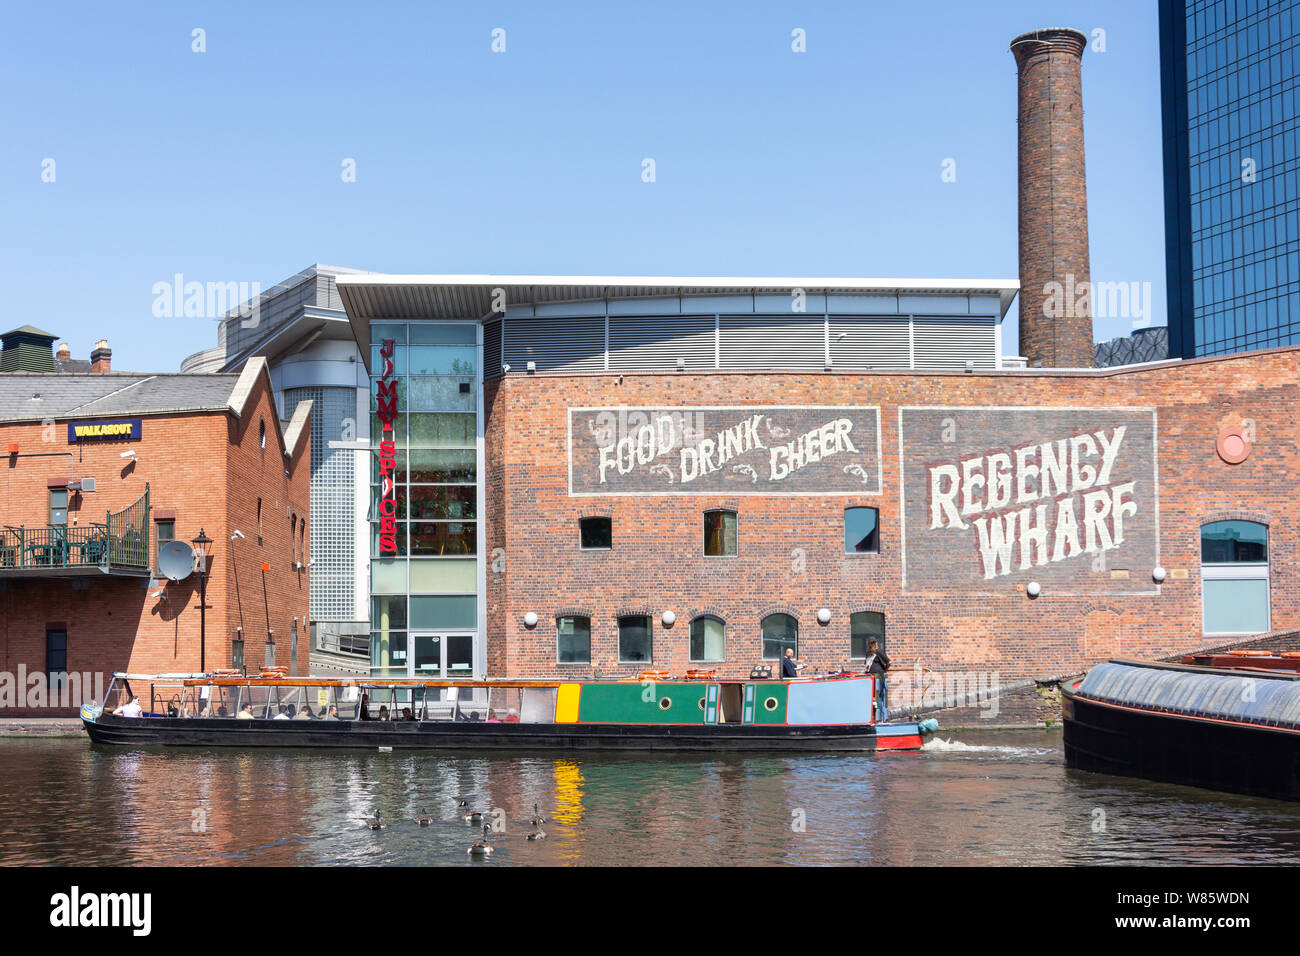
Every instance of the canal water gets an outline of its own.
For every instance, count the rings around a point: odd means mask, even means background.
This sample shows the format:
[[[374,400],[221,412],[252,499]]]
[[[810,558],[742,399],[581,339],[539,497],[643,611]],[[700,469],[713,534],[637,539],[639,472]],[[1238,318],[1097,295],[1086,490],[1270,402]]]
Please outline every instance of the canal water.
[[[1064,770],[1059,731],[954,732],[933,739],[922,752],[867,755],[748,756],[652,755],[445,755],[423,752],[137,750],[97,747],[82,739],[0,739],[0,864],[301,865],[370,864],[465,865],[841,865],[1300,864],[1300,805]],[[466,850],[482,833],[461,820],[460,799],[498,820],[488,861],[472,864]],[[529,842],[534,803],[539,806],[547,839]],[[363,822],[377,809],[390,826],[373,832]],[[414,821],[424,812],[435,820],[424,828]]]

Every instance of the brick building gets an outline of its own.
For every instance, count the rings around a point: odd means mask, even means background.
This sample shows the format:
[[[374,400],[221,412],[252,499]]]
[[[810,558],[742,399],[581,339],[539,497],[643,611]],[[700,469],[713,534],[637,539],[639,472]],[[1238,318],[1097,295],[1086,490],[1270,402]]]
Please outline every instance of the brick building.
[[[355,276],[339,278],[339,289],[372,377],[372,438],[357,472],[371,471],[372,664],[382,673],[578,678],[704,667],[735,677],[792,647],[817,669],[852,667],[874,635],[901,661],[945,669],[995,670],[1007,678],[1077,669],[1114,654],[1161,657],[1216,638],[1300,627],[1295,561],[1300,349],[1110,370],[1014,368],[982,344],[1000,322],[1016,284],[821,280]]]
[[[288,423],[279,420],[265,363],[256,359],[238,375],[150,375],[113,372],[29,372],[18,362],[0,378],[0,454],[5,454],[0,486],[0,670],[0,709],[10,714],[69,712],[114,670],[172,674],[200,670],[200,574],[169,582],[159,570],[158,548],[167,541],[190,542],[203,531],[211,541],[202,657],[207,668],[230,667],[242,636],[245,662],[252,670],[269,661],[307,673],[307,649],[310,402],[298,405]],[[63,698],[50,697],[50,680],[59,674],[76,675]]]

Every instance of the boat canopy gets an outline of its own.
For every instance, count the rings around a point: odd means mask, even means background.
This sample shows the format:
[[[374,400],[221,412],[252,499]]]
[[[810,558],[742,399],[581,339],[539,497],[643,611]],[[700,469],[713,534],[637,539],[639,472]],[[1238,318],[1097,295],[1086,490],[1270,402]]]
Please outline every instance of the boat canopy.
[[[1132,707],[1190,716],[1215,718],[1276,727],[1300,728],[1300,675],[1256,670],[1225,670],[1207,671],[1203,668],[1132,661],[1111,661],[1094,667],[1079,686],[1077,693],[1085,698]]]

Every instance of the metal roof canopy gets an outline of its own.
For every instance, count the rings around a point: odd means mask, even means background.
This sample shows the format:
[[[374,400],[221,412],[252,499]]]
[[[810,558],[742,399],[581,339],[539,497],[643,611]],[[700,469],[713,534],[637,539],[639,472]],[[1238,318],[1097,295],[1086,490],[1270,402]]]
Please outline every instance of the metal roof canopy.
[[[787,294],[798,288],[809,294],[910,294],[999,295],[1000,319],[1004,317],[1020,287],[1017,280],[867,279],[861,278],[572,276],[488,275],[390,275],[369,273],[337,275],[336,284],[363,359],[369,361],[369,325],[372,320],[397,319],[482,319],[493,314],[492,299],[495,289],[504,289],[507,306],[690,295]]]

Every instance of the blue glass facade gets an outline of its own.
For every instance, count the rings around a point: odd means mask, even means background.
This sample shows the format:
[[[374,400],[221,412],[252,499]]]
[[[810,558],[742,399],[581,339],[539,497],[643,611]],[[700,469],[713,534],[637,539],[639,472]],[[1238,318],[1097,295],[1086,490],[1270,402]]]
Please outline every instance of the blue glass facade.
[[[1296,71],[1300,61],[1300,0],[1160,0],[1160,15],[1170,356],[1190,358],[1300,343],[1300,137]]]

